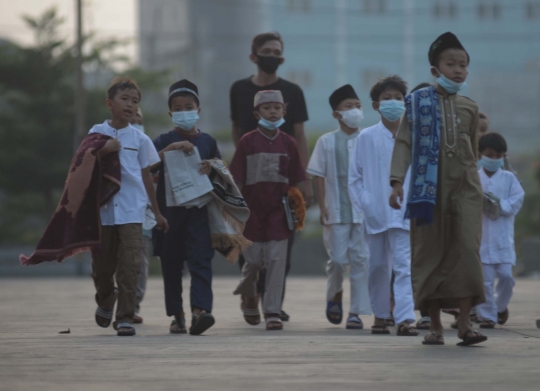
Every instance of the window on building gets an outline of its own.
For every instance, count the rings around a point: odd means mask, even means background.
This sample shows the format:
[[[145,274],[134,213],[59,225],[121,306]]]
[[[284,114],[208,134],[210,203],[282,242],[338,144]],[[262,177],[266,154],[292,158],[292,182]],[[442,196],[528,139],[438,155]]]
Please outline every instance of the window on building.
[[[500,3],[497,1],[482,1],[478,3],[477,14],[480,19],[499,19],[502,15],[502,9]]]
[[[386,11],[386,0],[363,0],[363,12],[366,14],[384,14]]]
[[[531,1],[526,3],[526,15],[527,19],[540,19],[540,1]]]
[[[432,13],[435,18],[448,18],[452,19],[457,18],[459,11],[458,5],[456,1],[451,1],[447,0],[445,1],[437,1],[433,3],[432,9]]]
[[[289,12],[302,13],[307,13],[311,11],[312,5],[312,0],[288,0],[287,3],[287,9]]]

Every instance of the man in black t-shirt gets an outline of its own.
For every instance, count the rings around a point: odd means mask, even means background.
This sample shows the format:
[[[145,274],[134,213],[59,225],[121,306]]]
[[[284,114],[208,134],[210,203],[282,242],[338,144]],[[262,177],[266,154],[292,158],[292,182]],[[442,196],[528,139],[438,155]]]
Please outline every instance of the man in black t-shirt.
[[[278,90],[282,93],[286,106],[285,122],[279,129],[292,136],[296,141],[302,165],[306,170],[309,160],[309,152],[304,131],[304,122],[308,120],[308,115],[303,92],[299,86],[277,76],[277,68],[284,62],[283,53],[283,42],[281,36],[276,32],[259,34],[253,39],[250,60],[257,65],[258,74],[237,81],[231,86],[230,97],[232,128],[232,138],[236,146],[242,136],[258,127],[258,122],[253,113],[254,94],[262,90]],[[308,208],[313,200],[313,191],[309,180],[299,186],[306,202]],[[290,258],[294,235],[289,240],[287,259],[286,274],[290,269]],[[260,295],[264,293],[264,282],[265,276],[261,273],[258,286]],[[282,320],[288,320],[288,315],[282,311]],[[244,263],[244,259],[240,257],[240,268]]]

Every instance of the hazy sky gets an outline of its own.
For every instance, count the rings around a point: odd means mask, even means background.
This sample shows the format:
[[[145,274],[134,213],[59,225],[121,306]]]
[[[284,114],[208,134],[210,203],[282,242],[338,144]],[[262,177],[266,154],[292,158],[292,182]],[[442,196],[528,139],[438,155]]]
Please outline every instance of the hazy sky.
[[[0,37],[9,39],[21,44],[31,44],[34,36],[21,19],[22,15],[36,16],[55,5],[59,13],[66,20],[61,32],[64,37],[73,38],[75,34],[75,8],[76,0],[0,0]],[[136,38],[137,28],[137,0],[83,0],[84,7],[83,22],[84,31],[94,31],[101,37]],[[138,50],[135,42],[129,46],[127,54],[137,62]]]

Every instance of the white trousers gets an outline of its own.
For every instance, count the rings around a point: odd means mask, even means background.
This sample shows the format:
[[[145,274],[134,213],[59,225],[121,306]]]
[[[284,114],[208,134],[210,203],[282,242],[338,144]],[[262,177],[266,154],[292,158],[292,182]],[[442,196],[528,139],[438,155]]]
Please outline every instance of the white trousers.
[[[513,264],[482,264],[483,269],[485,294],[486,298],[486,302],[481,304],[476,307],[478,316],[483,320],[490,320],[497,323],[498,319],[498,312],[502,312],[506,310],[513,294],[513,288],[515,284],[512,271]],[[495,278],[499,279],[495,289]]]
[[[360,315],[367,315],[371,314],[368,286],[368,250],[362,224],[332,224],[324,227],[323,234],[323,241],[329,257],[330,257],[326,267],[328,277],[327,288],[327,301],[330,301],[335,295],[343,290],[343,285],[344,275],[348,265],[351,290],[350,295],[350,313]]]
[[[411,323],[416,320],[412,288],[411,275],[410,236],[408,231],[397,228],[393,228],[381,233],[372,235],[366,235],[370,253],[369,262],[369,291],[371,304],[375,317],[385,320],[391,316],[390,302],[391,298],[391,283],[392,269],[394,272],[394,298],[395,306],[393,315],[397,324],[407,321]]]

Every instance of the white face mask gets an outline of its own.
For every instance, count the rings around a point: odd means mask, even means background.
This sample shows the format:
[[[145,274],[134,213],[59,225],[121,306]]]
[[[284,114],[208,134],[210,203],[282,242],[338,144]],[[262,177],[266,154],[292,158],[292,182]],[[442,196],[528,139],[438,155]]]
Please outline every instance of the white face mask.
[[[344,111],[339,111],[337,112],[341,114],[342,118],[340,119],[343,123],[349,127],[354,129],[359,128],[360,123],[361,123],[364,118],[363,112],[361,109],[355,108],[350,110]]]
[[[188,131],[192,129],[195,125],[199,118],[197,109],[192,111],[188,111],[172,112],[172,121],[175,125],[184,130]]]

